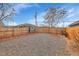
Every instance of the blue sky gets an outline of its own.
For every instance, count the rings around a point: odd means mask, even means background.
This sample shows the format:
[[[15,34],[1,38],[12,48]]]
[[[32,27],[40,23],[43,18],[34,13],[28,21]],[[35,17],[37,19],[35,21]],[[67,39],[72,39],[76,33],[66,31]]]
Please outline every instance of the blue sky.
[[[47,8],[54,7],[60,7],[64,8],[68,10],[68,15],[63,19],[66,21],[71,21],[71,22],[65,22],[64,26],[65,25],[66,26],[70,24],[71,23],[72,23],[72,21],[76,21],[79,20],[79,4],[75,3],[76,4],[70,3],[71,4],[64,3],[66,4],[62,3],[42,3],[38,4],[40,3],[36,4],[37,3],[34,4],[30,3],[32,4],[27,3],[29,4],[25,3],[27,4],[21,3],[23,4],[16,4],[12,7],[14,7],[16,11],[16,14],[13,18],[15,22],[14,24],[16,25],[26,23],[35,24],[35,19],[34,18],[35,12],[37,9],[38,15],[38,19],[37,20],[39,25],[42,25],[44,20],[43,16],[45,15],[45,10],[47,10]],[[61,26],[62,26],[62,22],[61,24],[58,25]],[[11,25],[14,23],[9,23]]]

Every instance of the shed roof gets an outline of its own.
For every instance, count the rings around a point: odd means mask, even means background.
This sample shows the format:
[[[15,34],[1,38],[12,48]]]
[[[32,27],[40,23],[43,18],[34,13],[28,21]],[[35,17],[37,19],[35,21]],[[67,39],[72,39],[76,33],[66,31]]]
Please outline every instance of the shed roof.
[[[79,20],[77,21],[76,21],[69,25],[70,26],[75,26],[79,25]]]

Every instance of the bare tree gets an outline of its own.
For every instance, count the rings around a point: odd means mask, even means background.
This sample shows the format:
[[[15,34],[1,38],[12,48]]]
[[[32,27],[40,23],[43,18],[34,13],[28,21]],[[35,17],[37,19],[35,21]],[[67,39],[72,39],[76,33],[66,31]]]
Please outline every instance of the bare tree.
[[[63,19],[67,14],[67,10],[63,8],[52,8],[54,7],[50,8],[46,11],[45,17],[44,15],[45,21],[47,24],[48,22],[49,27],[53,27],[57,25],[59,22],[63,20]]]
[[[15,11],[13,7],[12,9],[12,4],[4,3],[0,3],[0,23],[3,23],[3,21],[11,20],[11,18],[15,15]]]

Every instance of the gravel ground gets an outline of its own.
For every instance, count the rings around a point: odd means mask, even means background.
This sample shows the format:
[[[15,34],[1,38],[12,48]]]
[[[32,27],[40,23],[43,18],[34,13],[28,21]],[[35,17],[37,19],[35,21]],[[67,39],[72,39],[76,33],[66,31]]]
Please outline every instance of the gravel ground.
[[[69,55],[65,49],[66,47],[66,42],[64,37],[62,36],[57,36],[49,34],[41,33],[37,33],[39,34],[32,34],[30,35],[17,38],[15,38],[15,39],[2,42],[0,42],[0,55],[3,56],[58,56],[56,55],[60,56]]]

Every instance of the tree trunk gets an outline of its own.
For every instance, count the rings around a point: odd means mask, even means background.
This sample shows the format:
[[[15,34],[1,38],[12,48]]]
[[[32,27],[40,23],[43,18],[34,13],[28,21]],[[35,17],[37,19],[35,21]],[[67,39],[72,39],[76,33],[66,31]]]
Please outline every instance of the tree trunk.
[[[0,28],[3,28],[4,26],[4,24],[1,20],[0,22]]]

